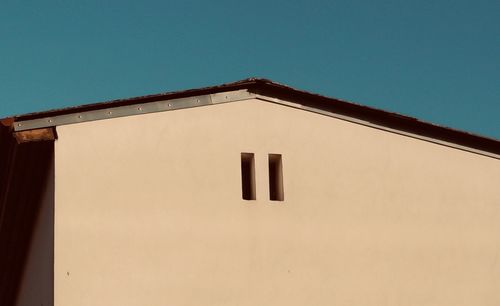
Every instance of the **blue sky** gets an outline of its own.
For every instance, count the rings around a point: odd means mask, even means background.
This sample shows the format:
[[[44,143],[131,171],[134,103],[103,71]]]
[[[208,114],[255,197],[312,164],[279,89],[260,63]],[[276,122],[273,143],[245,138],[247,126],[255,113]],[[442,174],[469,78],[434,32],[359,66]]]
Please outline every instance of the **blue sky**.
[[[424,1],[360,1],[188,1],[21,1],[1,0],[0,8],[0,117],[112,99],[213,85],[254,76],[263,77],[298,88],[420,118],[427,121],[500,139],[500,1]]]

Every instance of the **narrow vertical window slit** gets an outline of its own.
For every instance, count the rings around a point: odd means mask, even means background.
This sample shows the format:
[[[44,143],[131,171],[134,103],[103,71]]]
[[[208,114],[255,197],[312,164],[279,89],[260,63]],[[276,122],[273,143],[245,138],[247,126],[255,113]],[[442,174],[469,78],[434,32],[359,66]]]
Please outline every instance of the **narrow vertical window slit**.
[[[271,201],[284,201],[283,179],[282,162],[282,158],[281,154],[269,154],[269,192]]]
[[[254,153],[241,153],[241,166],[242,188],[242,198],[245,200],[256,200],[255,179],[255,168]]]

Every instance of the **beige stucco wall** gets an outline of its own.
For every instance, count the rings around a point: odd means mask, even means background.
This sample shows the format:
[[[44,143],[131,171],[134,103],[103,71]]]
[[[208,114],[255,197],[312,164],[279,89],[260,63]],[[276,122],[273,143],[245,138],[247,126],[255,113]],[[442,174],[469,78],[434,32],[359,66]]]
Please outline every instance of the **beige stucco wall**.
[[[55,274],[55,305],[194,305],[274,305],[416,305],[421,306],[500,305],[500,164],[499,160],[255,99],[234,103],[76,124],[57,127],[56,162]],[[285,202],[268,201],[267,153],[283,154]],[[240,152],[255,152],[257,201],[241,200]]]

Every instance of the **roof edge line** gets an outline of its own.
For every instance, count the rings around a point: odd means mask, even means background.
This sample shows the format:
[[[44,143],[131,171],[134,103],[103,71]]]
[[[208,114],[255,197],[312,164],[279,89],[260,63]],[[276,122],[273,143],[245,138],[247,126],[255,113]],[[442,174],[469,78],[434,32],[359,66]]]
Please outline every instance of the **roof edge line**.
[[[500,154],[492,153],[487,151],[475,149],[471,147],[465,146],[450,142],[428,137],[414,133],[404,131],[373,123],[368,121],[357,119],[358,118],[343,115],[332,112],[322,110],[317,108],[305,106],[301,104],[289,101],[286,101],[258,94],[255,98],[265,101],[302,110],[334,118],[356,124],[400,135],[405,136],[424,141],[457,149],[464,151],[481,155],[497,159],[500,159]]]
[[[27,120],[13,122],[13,127],[15,132],[25,131],[86,122],[124,117],[190,108],[237,101],[256,97],[254,94],[245,89],[236,90],[203,95],[193,96],[182,98],[161,100],[131,105],[109,107],[103,109],[86,111]]]
[[[89,111],[103,111],[122,106],[135,107],[152,102],[165,101],[173,101],[184,98],[191,98],[199,96],[219,94],[225,92],[244,90],[255,94],[259,94],[283,100],[302,101],[309,106],[358,119],[380,126],[425,137],[436,139],[481,151],[500,155],[500,140],[422,121],[415,118],[366,106],[297,89],[262,78],[248,78],[240,81],[210,87],[158,94],[91,104],[12,117],[2,120],[3,124],[15,121],[12,126],[16,128],[17,123],[29,120],[40,119],[50,120],[50,117],[65,115],[73,115]]]

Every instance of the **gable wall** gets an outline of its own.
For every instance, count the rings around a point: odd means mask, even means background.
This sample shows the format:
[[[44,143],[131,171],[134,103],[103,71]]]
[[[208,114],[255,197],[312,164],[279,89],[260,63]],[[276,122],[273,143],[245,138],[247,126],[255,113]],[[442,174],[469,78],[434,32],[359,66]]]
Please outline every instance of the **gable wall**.
[[[295,109],[257,100],[60,126],[56,145],[55,305],[459,305],[497,305],[500,301],[500,234],[499,160]],[[268,201],[267,158],[268,153],[283,154],[285,202]],[[255,152],[256,163],[257,201],[241,200],[240,152]]]

